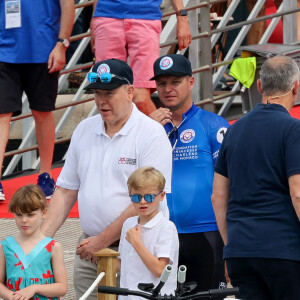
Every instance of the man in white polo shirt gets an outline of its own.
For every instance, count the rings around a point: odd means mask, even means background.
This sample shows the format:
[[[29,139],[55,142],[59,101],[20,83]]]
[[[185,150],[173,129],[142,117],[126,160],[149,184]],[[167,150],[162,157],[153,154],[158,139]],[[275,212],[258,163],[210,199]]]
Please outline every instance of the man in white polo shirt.
[[[123,61],[115,59],[109,59],[97,63],[88,75],[90,83],[86,88],[94,90],[95,100],[99,114],[81,122],[74,131],[64,166],[57,182],[58,187],[52,198],[47,216],[42,227],[43,232],[48,236],[53,236],[66,219],[78,197],[80,220],[83,232],[78,242],[85,238],[89,238],[89,243],[77,248],[74,272],[74,284],[78,300],[96,278],[95,252],[107,247],[117,246],[123,222],[129,217],[137,214],[131,205],[126,182],[128,178],[133,171],[142,166],[153,166],[162,172],[166,179],[166,192],[170,194],[171,188],[172,150],[164,129],[161,125],[140,112],[132,102],[133,94],[133,76],[131,68]],[[166,200],[161,204],[161,210],[168,215]],[[95,290],[93,297],[98,296]]]

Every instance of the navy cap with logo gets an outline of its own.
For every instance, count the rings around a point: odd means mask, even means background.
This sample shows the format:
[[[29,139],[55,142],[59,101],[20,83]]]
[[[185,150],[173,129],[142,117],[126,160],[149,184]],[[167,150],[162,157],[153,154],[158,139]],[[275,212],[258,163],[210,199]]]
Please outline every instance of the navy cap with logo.
[[[190,61],[184,56],[179,54],[171,54],[160,57],[154,63],[154,76],[149,80],[155,80],[158,76],[163,75],[172,75],[180,77],[183,76],[192,76],[192,70]]]
[[[117,88],[125,84],[133,84],[133,73],[131,68],[126,62],[116,59],[107,59],[109,60],[104,60],[97,63],[93,66],[92,71],[88,75],[88,79],[90,83],[89,85],[85,87],[86,90],[93,89],[112,90]]]

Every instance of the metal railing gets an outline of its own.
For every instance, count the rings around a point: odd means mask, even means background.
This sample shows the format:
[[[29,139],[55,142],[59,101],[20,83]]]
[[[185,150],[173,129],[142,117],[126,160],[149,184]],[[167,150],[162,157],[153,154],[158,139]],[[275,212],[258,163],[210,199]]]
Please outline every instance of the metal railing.
[[[241,0],[232,0],[216,29],[211,29],[210,20],[210,11],[211,5],[219,3],[226,2],[226,0],[213,0],[209,1],[197,0],[183,0],[185,6],[189,13],[189,19],[192,35],[192,42],[189,48],[189,58],[192,64],[195,78],[195,86],[193,93],[194,102],[206,109],[213,110],[215,101],[223,99],[224,103],[219,111],[220,115],[225,116],[235,97],[240,92],[238,81],[233,87],[231,91],[214,96],[214,90],[228,67],[232,62],[240,45],[247,34],[252,24],[268,19],[272,19],[259,43],[266,43],[270,37],[280,19],[283,18],[284,29],[283,31],[284,43],[291,44],[296,42],[297,24],[295,14],[300,10],[297,6],[297,0],[284,0],[275,14],[256,18],[266,0],[258,0],[246,21],[228,25],[233,13]],[[32,114],[27,111],[20,116],[12,118],[11,128],[16,121],[23,120],[23,137],[19,149],[5,153],[5,157],[13,156],[3,175],[11,174],[23,155],[23,167],[37,168],[39,164],[39,159],[25,153],[38,149],[35,143],[35,125],[32,119]],[[88,31],[71,37],[71,41],[81,41],[65,69],[60,72],[58,92],[62,90],[68,80],[70,73],[80,70],[89,70],[93,65],[93,61],[83,64],[76,63],[90,42],[90,33],[88,29]],[[85,78],[70,102],[56,106],[56,110],[66,109],[55,128],[57,136],[65,126],[67,122],[74,113],[75,106],[94,100],[93,95],[83,100],[84,88],[87,84],[87,78]],[[161,55],[169,53],[171,48],[177,44],[176,35],[176,20],[175,11],[165,12],[163,18],[169,18],[161,34]],[[222,62],[213,63],[211,50],[215,47],[221,35],[236,28],[242,28]],[[93,1],[80,0],[76,7],[75,21],[85,7],[93,5]],[[97,111],[95,105],[87,112],[87,117],[94,115]],[[55,144],[69,141],[70,137],[56,139]],[[26,98],[24,95],[23,100],[24,106],[26,106]],[[185,54],[185,48],[180,54]],[[213,74],[214,69],[218,70]]]

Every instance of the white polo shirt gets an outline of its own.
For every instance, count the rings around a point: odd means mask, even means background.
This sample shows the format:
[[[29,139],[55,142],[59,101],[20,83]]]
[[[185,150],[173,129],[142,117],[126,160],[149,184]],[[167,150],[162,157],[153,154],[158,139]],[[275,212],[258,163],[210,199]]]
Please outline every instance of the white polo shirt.
[[[177,286],[178,257],[179,247],[178,234],[174,223],[165,218],[160,211],[154,218],[144,225],[141,225],[141,238],[143,243],[152,254],[158,258],[163,257],[169,258],[173,268],[171,273],[161,291],[161,295],[168,294],[166,295],[173,294]],[[119,249],[121,261],[121,266],[120,287],[127,288],[133,290],[138,290],[137,287],[138,283],[153,283],[155,287],[159,282],[159,278],[154,277],[150,270],[145,265],[131,244],[126,239],[126,231],[138,225],[138,216],[129,218],[124,222],[121,235]],[[118,300],[127,300],[140,299],[139,297],[131,296],[118,296]]]
[[[112,223],[130,203],[128,193],[127,180],[133,171],[143,166],[152,166],[161,171],[166,179],[166,193],[171,193],[172,151],[171,146],[164,129],[160,124],[140,112],[133,103],[133,109],[130,117],[121,130],[111,138],[106,134],[103,120],[100,115],[95,116],[85,119],[78,125],[73,134],[64,166],[57,181],[57,185],[64,188],[78,191],[78,203],[81,226],[84,232],[90,236],[96,235]],[[162,210],[168,215],[166,199],[162,203]]]

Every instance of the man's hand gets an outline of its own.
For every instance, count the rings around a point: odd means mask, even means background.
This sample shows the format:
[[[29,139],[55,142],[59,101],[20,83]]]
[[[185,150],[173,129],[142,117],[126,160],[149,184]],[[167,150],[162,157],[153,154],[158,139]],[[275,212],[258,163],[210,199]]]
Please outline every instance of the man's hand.
[[[83,239],[77,247],[77,249],[80,248],[80,247],[85,245],[89,243],[89,240],[88,239],[84,239],[84,241]]]
[[[82,242],[77,246],[76,254],[80,256],[81,259],[85,259],[87,261],[91,261],[92,263],[96,263],[98,257],[94,257],[94,253],[98,251],[108,247],[107,243],[106,243],[101,239],[101,235],[97,235],[99,236],[93,236],[89,237]]]
[[[224,265],[225,273],[225,277],[227,284],[230,283],[231,283],[228,273],[227,265],[225,261]]]
[[[134,245],[136,242],[141,240],[141,226],[139,225],[136,226],[130,229],[126,232],[126,240],[132,245]]]
[[[192,38],[187,16],[177,16],[177,35],[179,50],[181,50],[189,46],[192,40]]]
[[[62,70],[64,67],[66,62],[66,58],[65,54],[66,50],[64,45],[62,43],[58,42],[49,55],[48,64],[49,73],[53,73]]]
[[[171,111],[167,108],[162,108],[162,107],[152,112],[149,116],[149,117],[158,122],[162,125],[164,126],[166,123],[170,123],[172,119],[172,115]]]

